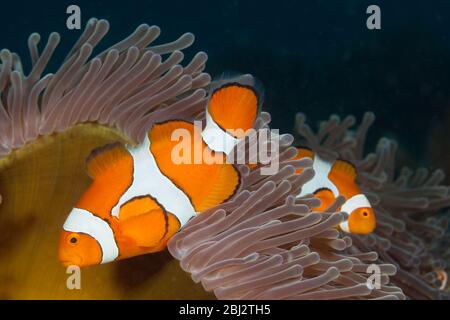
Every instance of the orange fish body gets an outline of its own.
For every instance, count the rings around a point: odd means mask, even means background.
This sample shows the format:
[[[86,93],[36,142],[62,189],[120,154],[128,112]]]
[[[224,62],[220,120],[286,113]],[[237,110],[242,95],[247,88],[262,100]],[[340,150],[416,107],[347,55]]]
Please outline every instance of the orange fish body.
[[[105,146],[95,150],[87,160],[87,171],[93,181],[69,215],[64,224],[59,247],[59,259],[65,265],[88,266],[123,259],[134,256],[164,250],[169,239],[193,217],[202,212],[226,201],[236,193],[240,184],[239,172],[233,165],[225,161],[226,156],[243,136],[235,135],[229,130],[237,129],[244,131],[253,127],[258,111],[258,95],[252,87],[235,82],[223,85],[212,93],[206,112],[206,125],[204,130],[188,121],[176,120],[154,124],[147,134],[143,143],[136,147],[127,146],[117,143]]]
[[[300,159],[306,157],[313,159],[313,167],[315,172],[315,176],[303,186],[299,197],[309,194],[313,194],[321,200],[321,205],[314,210],[321,211],[326,210],[335,200],[339,196],[345,197],[345,203],[341,206],[340,210],[348,214],[349,218],[340,224],[339,228],[343,231],[356,234],[367,234],[373,232],[376,226],[376,218],[370,203],[364,194],[362,194],[360,189],[356,182],[357,173],[355,167],[350,163],[344,160],[339,159],[333,162],[326,161],[320,158],[317,154],[306,148],[298,148],[298,155],[293,159]],[[297,169],[296,173],[301,173],[301,169]]]

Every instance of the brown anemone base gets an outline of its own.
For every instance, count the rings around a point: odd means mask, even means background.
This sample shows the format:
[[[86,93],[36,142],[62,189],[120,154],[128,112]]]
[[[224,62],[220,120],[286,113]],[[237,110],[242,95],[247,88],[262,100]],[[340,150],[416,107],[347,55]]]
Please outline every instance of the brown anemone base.
[[[0,160],[0,193],[2,197],[2,203],[0,207],[0,298],[5,299],[204,299],[213,298],[212,294],[206,293],[200,285],[195,285],[188,275],[180,268],[177,260],[173,259],[167,251],[103,265],[81,269],[81,290],[69,290],[65,284],[69,275],[57,259],[57,248],[61,227],[67,215],[90,181],[84,170],[84,161],[93,148],[115,141],[127,142],[117,131],[93,124],[85,124],[76,126],[61,133],[46,137],[42,137]]]

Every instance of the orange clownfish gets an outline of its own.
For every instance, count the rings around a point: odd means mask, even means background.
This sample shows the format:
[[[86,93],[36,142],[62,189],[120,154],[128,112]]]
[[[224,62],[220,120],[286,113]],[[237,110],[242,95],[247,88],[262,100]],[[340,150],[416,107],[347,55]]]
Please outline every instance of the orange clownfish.
[[[258,115],[259,95],[254,86],[236,82],[228,82],[213,90],[208,103],[206,113],[206,126],[203,130],[189,121],[177,120],[154,124],[146,134],[144,142],[136,147],[124,145],[117,143],[105,146],[93,151],[86,161],[87,171],[93,181],[71,212],[64,223],[59,245],[59,259],[65,265],[77,265],[81,267],[109,262],[165,249],[168,240],[193,217],[206,210],[224,202],[236,193],[240,185],[240,175],[234,165],[223,161],[218,163],[204,157],[218,157],[223,160],[242,137],[235,136],[228,130],[237,129],[247,130],[253,127]],[[194,152],[188,152],[188,161],[177,163],[173,161],[172,151],[179,142],[172,139],[175,130],[182,130],[189,133],[191,138],[188,143]],[[194,161],[195,145],[199,146],[204,161]]]
[[[347,213],[349,216],[347,220],[339,224],[339,228],[344,232],[356,234],[367,234],[373,232],[376,226],[376,218],[373,210],[367,198],[361,191],[355,180],[357,176],[356,168],[350,163],[344,160],[339,159],[333,162],[325,161],[316,153],[316,154],[307,148],[303,147],[298,148],[298,155],[293,159],[300,159],[306,157],[313,159],[313,167],[315,174],[313,178],[304,185],[298,197],[308,194],[313,194],[321,200],[321,206],[314,209],[321,212],[329,207],[339,195],[345,197],[345,203],[341,206],[340,210]],[[295,173],[300,173],[302,169],[297,169]]]

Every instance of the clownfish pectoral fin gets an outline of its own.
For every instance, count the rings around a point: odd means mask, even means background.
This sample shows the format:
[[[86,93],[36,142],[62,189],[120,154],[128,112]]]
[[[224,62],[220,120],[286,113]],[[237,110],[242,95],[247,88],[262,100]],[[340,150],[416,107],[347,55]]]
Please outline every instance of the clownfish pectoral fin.
[[[126,202],[120,207],[119,216],[120,221],[124,221],[139,215],[157,210],[164,210],[157,202],[157,201],[148,195],[145,196],[140,196],[133,198]]]
[[[125,166],[128,171],[132,170],[132,162],[133,162],[131,154],[128,151],[122,144],[117,142],[118,143],[109,144],[102,147],[98,148],[91,152],[91,153],[86,160],[86,170],[90,177],[94,179],[98,176],[114,168],[119,169],[124,169]],[[124,173],[122,170],[122,174]]]
[[[238,170],[231,164],[227,163],[222,153],[217,153],[208,149],[208,147],[202,139],[200,132],[196,130],[193,124],[185,121],[170,121],[165,123],[155,124],[149,132],[149,139],[151,142],[150,151],[154,157],[160,171],[174,183],[178,188],[184,192],[191,202],[196,212],[201,212],[225,201],[234,195],[240,184],[240,178]],[[185,130],[189,137],[183,137],[181,142],[171,139],[172,133],[180,129]],[[200,152],[200,156],[195,156]]]
[[[122,222],[120,228],[121,237],[132,239],[138,247],[152,248],[151,252],[155,252],[163,249],[165,247],[160,245],[169,238],[169,234],[172,235],[181,227],[178,221],[173,215],[166,212],[162,208],[138,215],[135,215]]]
[[[332,171],[333,171],[343,176],[348,178],[352,181],[356,181],[355,180],[357,176],[357,171],[354,165],[346,160],[339,159],[334,162],[331,172]]]
[[[228,155],[241,138],[245,137],[248,133],[248,130],[254,128],[261,104],[262,96],[256,89],[253,81],[248,84],[244,81],[235,80],[227,82],[223,81],[219,82],[219,86],[213,89],[208,104],[206,112],[206,125],[202,133],[203,138],[210,148],[217,152],[223,152]]]
[[[325,210],[334,202],[335,198],[333,193],[330,189],[326,188],[320,188],[315,191],[314,194],[315,197],[321,200],[321,204],[319,208],[314,208],[315,211],[323,211]]]
[[[163,237],[160,241],[159,244],[152,248],[152,252],[157,252],[165,249],[167,245],[167,243],[174,234],[179,230],[181,226],[179,221],[174,215],[169,212],[167,212],[167,229],[164,236]]]

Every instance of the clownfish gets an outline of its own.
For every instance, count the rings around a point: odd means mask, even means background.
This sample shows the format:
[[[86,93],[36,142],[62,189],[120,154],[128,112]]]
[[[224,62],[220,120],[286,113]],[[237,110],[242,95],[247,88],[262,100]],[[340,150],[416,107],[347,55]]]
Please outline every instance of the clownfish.
[[[135,256],[164,250],[169,239],[192,218],[198,214],[230,199],[240,187],[240,174],[236,167],[223,159],[243,137],[231,134],[235,129],[247,130],[253,128],[258,116],[260,103],[259,92],[251,85],[241,83],[237,81],[223,83],[211,92],[206,109],[206,124],[203,130],[191,122],[182,120],[174,120],[153,124],[142,143],[135,147],[116,143],[104,146],[93,151],[86,161],[87,174],[92,178],[92,183],[81,197],[64,222],[59,243],[59,259],[65,266],[76,265],[81,267],[105,263]],[[191,150],[199,145],[203,161],[196,163],[194,152],[187,152],[189,161],[178,163],[172,159],[174,149],[179,142],[172,139],[177,130],[189,133]],[[217,163],[212,157],[224,160]]]
[[[346,199],[344,203],[339,210],[349,215],[347,220],[340,223],[339,228],[345,232],[355,234],[367,234],[373,232],[376,226],[376,218],[370,203],[365,195],[361,193],[360,189],[356,182],[357,172],[355,167],[350,162],[340,159],[331,162],[323,159],[316,153],[305,147],[299,147],[297,156],[293,158],[295,160],[307,157],[313,160],[314,177],[303,186],[298,198],[311,193],[321,200],[321,205],[314,210],[321,211],[326,210],[335,200],[338,196],[342,196]],[[297,169],[295,173],[300,174],[302,169]]]

